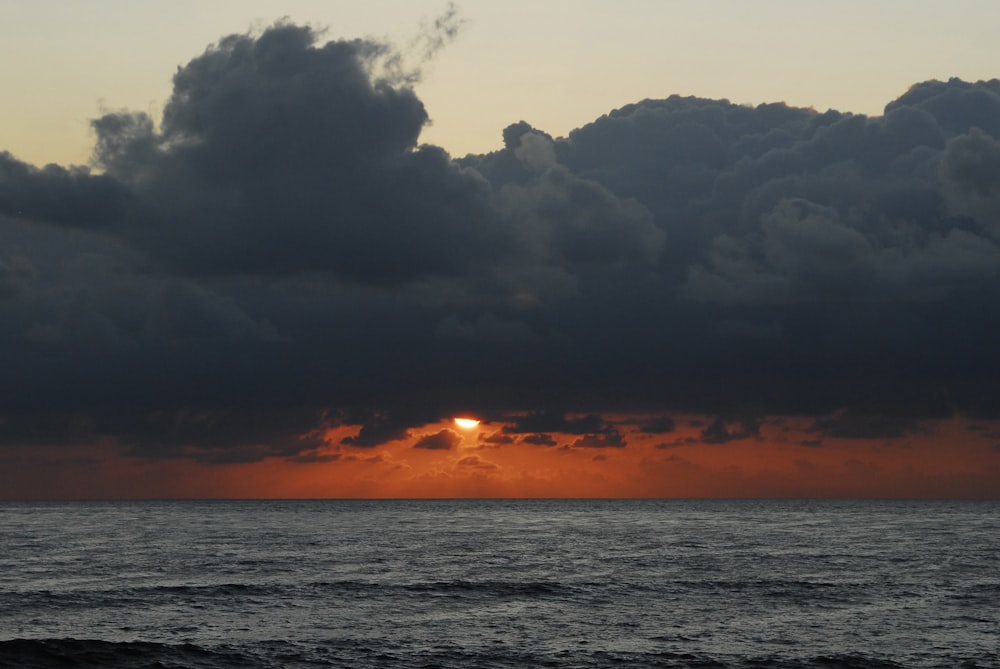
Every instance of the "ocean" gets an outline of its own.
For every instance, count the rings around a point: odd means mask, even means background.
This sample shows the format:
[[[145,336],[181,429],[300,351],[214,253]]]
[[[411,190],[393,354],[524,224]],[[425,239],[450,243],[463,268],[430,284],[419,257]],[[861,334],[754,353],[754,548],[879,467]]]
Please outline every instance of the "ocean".
[[[1000,501],[423,500],[419,501],[153,501],[0,503],[0,667],[269,668],[675,667],[680,668],[1000,668]]]

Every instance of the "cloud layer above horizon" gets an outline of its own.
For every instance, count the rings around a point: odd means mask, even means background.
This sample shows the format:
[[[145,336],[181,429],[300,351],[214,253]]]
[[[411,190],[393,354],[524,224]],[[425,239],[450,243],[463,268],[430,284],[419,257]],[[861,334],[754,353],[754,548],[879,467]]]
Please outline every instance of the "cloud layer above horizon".
[[[418,139],[429,118],[412,85],[418,73],[406,69],[391,46],[367,40],[322,42],[309,27],[280,23],[260,33],[225,37],[179,70],[160,121],[139,112],[113,112],[95,120],[94,169],[30,165],[0,153],[0,443],[23,446],[112,441],[143,457],[192,457],[218,461],[304,456],[323,444],[327,428],[354,424],[361,432],[338,443],[346,448],[369,448],[458,413],[511,421],[510,434],[578,433],[579,448],[622,447],[621,434],[600,417],[604,412],[680,413],[737,417],[740,426],[708,425],[704,439],[721,443],[755,429],[755,416],[814,416],[819,433],[892,434],[923,418],[1000,415],[1000,82],[930,81],[914,85],[877,117],[676,96],[628,104],[559,139],[520,120],[503,129],[501,150],[456,159]],[[458,437],[446,429],[422,440],[420,448],[446,451]]]

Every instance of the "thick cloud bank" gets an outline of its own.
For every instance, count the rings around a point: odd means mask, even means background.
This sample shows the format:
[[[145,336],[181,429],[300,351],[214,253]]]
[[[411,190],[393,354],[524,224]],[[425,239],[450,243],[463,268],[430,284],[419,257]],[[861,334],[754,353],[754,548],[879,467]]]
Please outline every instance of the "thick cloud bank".
[[[494,418],[522,411],[512,430],[533,435],[557,429],[580,433],[580,448],[625,445],[596,412],[640,410],[754,416],[770,413],[888,415],[904,420],[961,413],[1000,414],[1000,82],[927,82],[914,86],[878,117],[673,96],[630,104],[558,140],[522,121],[502,130],[503,149],[455,161],[439,148],[418,143],[428,116],[392,48],[366,40],[321,42],[310,28],[282,24],[255,35],[230,35],[178,70],[162,119],[121,111],[95,119],[94,169],[31,166],[0,153],[0,441],[11,444],[59,444],[111,439],[139,454],[224,461],[309,453],[321,443],[324,426],[348,423],[364,427],[342,447],[361,448],[405,437],[408,429],[463,410]],[[425,438],[420,448],[450,449],[452,433]],[[710,427],[706,436],[719,442],[733,435]]]

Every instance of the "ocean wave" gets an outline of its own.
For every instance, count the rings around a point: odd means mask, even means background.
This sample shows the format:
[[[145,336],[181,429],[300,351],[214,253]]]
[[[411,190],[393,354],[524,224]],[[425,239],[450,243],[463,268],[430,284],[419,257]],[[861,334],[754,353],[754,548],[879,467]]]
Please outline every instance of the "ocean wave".
[[[179,669],[233,669],[241,667],[267,667],[253,658],[241,653],[211,650],[192,644],[173,645],[140,641],[126,642],[74,639],[19,639],[0,641],[0,669],[48,669],[52,667],[71,667],[81,669],[149,669],[153,667],[175,667]]]
[[[854,597],[870,589],[870,584],[777,579],[771,580],[707,579],[663,580],[659,582],[642,582],[614,581],[608,582],[541,580],[532,581],[459,579],[409,582],[348,579],[344,580],[319,580],[296,582],[274,582],[166,583],[132,586],[115,583],[104,586],[82,587],[61,591],[44,589],[5,593],[12,601],[7,602],[0,598],[0,603],[13,605],[18,600],[37,606],[48,602],[65,606],[102,604],[106,606],[129,605],[159,597],[176,598],[234,598],[296,594],[321,591],[325,594],[350,593],[409,593],[442,595],[479,594],[503,597],[523,597],[592,594],[607,590],[670,594],[677,591],[752,593],[768,597],[798,597],[825,598]],[[981,598],[988,594],[978,593]]]
[[[298,669],[322,667],[360,669],[418,667],[435,667],[439,669],[465,669],[470,666],[491,669],[517,669],[534,666],[582,669],[603,669],[609,667],[646,669],[909,669],[905,666],[889,659],[850,653],[803,658],[785,657],[712,657],[708,655],[670,652],[640,653],[577,650],[562,650],[543,653],[510,648],[472,649],[446,645],[410,651],[404,648],[378,648],[369,644],[346,640],[300,644],[280,641],[260,642],[244,647],[207,648],[189,643],[175,645],[139,641],[119,642],[65,638],[61,639],[17,639],[0,641],[0,669],[47,669],[51,667],[72,667],[80,669],[146,669],[166,667],[173,669]],[[971,660],[954,659],[952,664],[934,664],[940,668],[985,669],[996,666],[988,657],[983,665]]]
[[[244,599],[281,597],[307,599],[313,596],[380,596],[419,595],[453,597],[471,596],[512,597],[524,598],[568,595],[581,588],[558,582],[534,581],[475,581],[458,579],[441,581],[421,581],[409,583],[387,583],[359,580],[317,581],[298,583],[264,583],[160,584],[136,587],[105,587],[83,588],[65,591],[41,590],[1,594],[0,607],[8,611],[20,608],[33,610],[87,608],[97,607],[114,608],[130,607],[140,604],[148,605],[159,600],[224,602]]]

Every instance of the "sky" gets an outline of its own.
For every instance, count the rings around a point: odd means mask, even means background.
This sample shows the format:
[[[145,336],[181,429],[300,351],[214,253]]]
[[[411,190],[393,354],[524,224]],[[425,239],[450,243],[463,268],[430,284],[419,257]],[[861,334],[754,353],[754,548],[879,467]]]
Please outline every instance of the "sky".
[[[0,498],[353,497],[1000,497],[1000,104],[998,10],[987,2],[891,3],[579,2],[382,2],[179,2],[147,7],[123,2],[0,3],[0,152],[0,422]]]
[[[586,0],[509,1],[469,0],[456,3],[462,27],[458,35],[427,64],[417,90],[432,119],[420,139],[443,147],[455,156],[497,150],[502,129],[521,118],[558,137],[630,102],[678,93],[754,104],[785,101],[793,105],[876,115],[915,82],[956,77],[971,81],[995,78],[1000,49],[994,37],[1000,28],[1000,12],[991,0],[913,0],[904,6],[889,0],[827,3],[774,0],[750,3],[733,0],[625,0],[615,3]],[[141,110],[157,118],[170,95],[173,72],[223,36],[269,25],[282,17],[325,30],[325,38],[371,38],[389,40],[418,60],[423,50],[414,46],[421,27],[447,11],[447,3],[427,0],[372,0],[362,3],[337,0],[184,0],[146,5],[119,0],[53,0],[43,6],[11,0],[0,0],[0,83],[5,91],[0,117],[0,147],[31,163],[87,164],[94,144],[89,122],[105,110]]]

